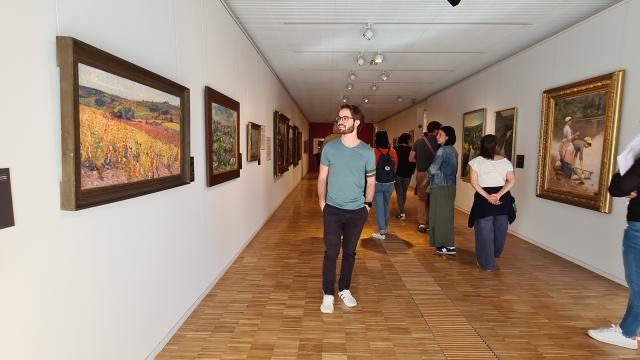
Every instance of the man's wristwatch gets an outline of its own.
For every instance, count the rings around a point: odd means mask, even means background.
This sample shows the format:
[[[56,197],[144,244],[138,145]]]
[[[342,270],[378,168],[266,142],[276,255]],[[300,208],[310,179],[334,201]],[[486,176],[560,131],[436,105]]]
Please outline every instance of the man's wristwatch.
[[[367,202],[363,203],[368,207],[371,208],[373,207],[373,203],[371,202]]]

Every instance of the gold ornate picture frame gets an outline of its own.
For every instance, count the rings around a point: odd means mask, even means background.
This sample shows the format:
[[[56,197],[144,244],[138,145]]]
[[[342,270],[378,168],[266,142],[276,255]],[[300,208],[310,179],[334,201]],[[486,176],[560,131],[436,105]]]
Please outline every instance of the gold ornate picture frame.
[[[606,213],[611,213],[611,200],[607,188],[615,167],[615,156],[617,151],[618,133],[624,76],[624,70],[611,73],[544,91],[542,99],[542,118],[538,159],[537,196],[543,198]]]

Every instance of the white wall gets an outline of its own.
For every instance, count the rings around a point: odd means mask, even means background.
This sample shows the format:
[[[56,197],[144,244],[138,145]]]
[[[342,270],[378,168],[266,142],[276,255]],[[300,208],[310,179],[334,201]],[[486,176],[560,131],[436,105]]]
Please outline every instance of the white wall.
[[[640,103],[636,100],[640,95],[640,46],[634,34],[640,34],[640,1],[628,1],[619,3],[571,28],[430,97],[427,102],[429,118],[454,127],[460,137],[456,147],[460,151],[463,112],[485,107],[487,110],[487,132],[494,133],[495,111],[515,106],[518,107],[516,153],[525,155],[525,169],[516,169],[517,183],[513,191],[519,208],[518,218],[511,228],[513,232],[525,239],[623,284],[624,274],[621,255],[622,233],[625,225],[626,205],[624,199],[613,199],[613,213],[605,214],[535,197],[540,126],[542,92],[547,89],[622,69],[626,70],[619,142],[620,151],[640,130],[637,115],[640,111]],[[456,206],[466,211],[470,210],[474,192],[469,184],[458,180]],[[384,122],[386,127],[397,128],[397,122],[412,121],[401,118],[401,114]]]
[[[218,0],[117,0],[106,2],[71,0],[30,0],[3,4],[3,20],[0,24],[0,39],[3,45],[0,61],[0,107],[2,111],[0,137],[0,167],[11,168],[16,227],[0,230],[0,359],[144,359],[159,349],[175,327],[215,282],[301,178],[307,167],[306,162],[274,181],[273,160],[267,162],[264,150],[262,165],[246,162],[246,121],[252,121],[267,126],[267,137],[273,135],[272,114],[276,109],[288,115],[307,137],[309,124]],[[191,89],[191,153],[195,158],[195,182],[189,185],[81,211],[67,212],[59,210],[59,183],[61,176],[59,77],[55,54],[55,35],[72,36],[160,74]],[[244,162],[240,178],[211,188],[206,188],[203,99],[205,84],[241,102],[241,146]]]

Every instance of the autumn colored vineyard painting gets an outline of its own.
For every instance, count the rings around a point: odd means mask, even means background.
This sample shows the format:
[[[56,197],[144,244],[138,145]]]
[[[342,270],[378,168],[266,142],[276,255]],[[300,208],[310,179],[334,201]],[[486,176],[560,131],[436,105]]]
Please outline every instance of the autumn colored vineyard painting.
[[[57,37],[58,61],[61,74],[61,98],[63,165],[63,178],[61,184],[61,209],[76,210],[133,197],[187,184],[189,172],[189,90],[182,86],[147,70],[70,37]]]
[[[180,174],[180,98],[79,63],[79,89],[81,189],[115,185]]]
[[[208,186],[211,186],[234,179],[240,176],[240,170],[241,160],[239,150],[239,138],[240,104],[236,101],[225,95],[209,87],[205,87],[205,104],[207,156],[207,164]]]

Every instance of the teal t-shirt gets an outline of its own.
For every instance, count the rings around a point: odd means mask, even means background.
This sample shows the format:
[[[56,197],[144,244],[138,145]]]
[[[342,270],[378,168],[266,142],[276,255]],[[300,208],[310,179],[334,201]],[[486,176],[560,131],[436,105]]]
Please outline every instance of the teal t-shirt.
[[[329,168],[326,199],[326,203],[339,208],[350,210],[355,210],[364,207],[364,192],[367,174],[374,175],[376,170],[374,153],[372,149],[369,145],[362,141],[353,148],[349,148],[344,145],[340,139],[325,144],[321,156],[321,164]]]

